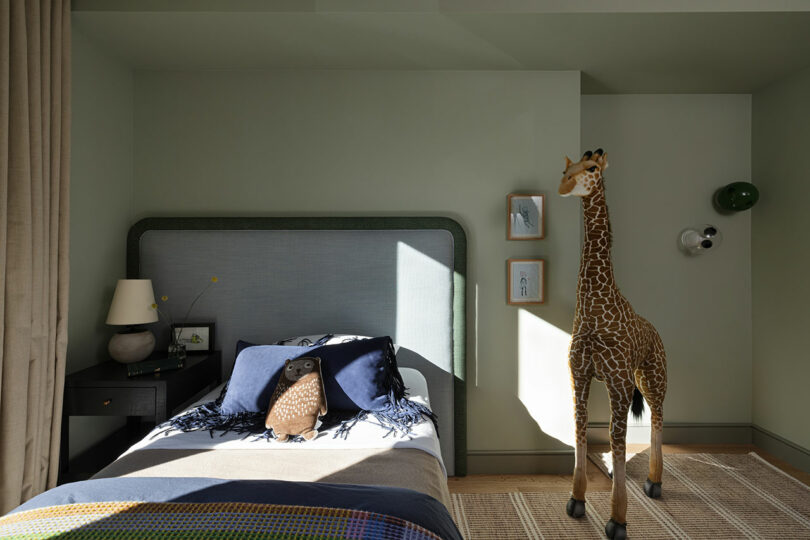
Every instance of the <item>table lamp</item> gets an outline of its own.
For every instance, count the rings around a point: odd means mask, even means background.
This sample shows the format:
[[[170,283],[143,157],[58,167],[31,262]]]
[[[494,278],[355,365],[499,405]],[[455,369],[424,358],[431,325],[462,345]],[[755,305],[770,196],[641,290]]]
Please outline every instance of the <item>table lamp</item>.
[[[115,334],[110,340],[108,347],[109,354],[115,360],[122,363],[130,363],[143,360],[151,354],[155,346],[155,337],[150,330],[137,327],[136,325],[158,322],[158,312],[152,307],[155,302],[151,279],[120,279],[117,284],[105,324],[127,326],[127,328]]]

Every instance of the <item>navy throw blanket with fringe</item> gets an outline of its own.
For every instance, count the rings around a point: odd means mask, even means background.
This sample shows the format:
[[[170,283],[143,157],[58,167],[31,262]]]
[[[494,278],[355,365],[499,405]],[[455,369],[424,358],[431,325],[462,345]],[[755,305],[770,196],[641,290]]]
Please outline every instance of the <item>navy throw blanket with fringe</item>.
[[[438,418],[427,406],[408,399],[406,389],[397,365],[394,346],[390,336],[330,345],[320,345],[325,339],[319,340],[303,354],[321,358],[329,411],[321,420],[321,432],[336,427],[333,438],[346,438],[356,423],[373,417],[388,432],[383,436],[396,435],[407,436],[415,425],[427,418],[432,421],[438,433]],[[162,424],[160,434],[167,434],[174,431],[186,432],[208,430],[212,438],[218,430],[221,436],[231,432],[266,440],[275,438],[273,431],[264,427],[266,411],[249,411],[225,415],[220,408],[228,390],[227,384],[217,399],[197,407]],[[304,440],[297,436],[296,441]]]

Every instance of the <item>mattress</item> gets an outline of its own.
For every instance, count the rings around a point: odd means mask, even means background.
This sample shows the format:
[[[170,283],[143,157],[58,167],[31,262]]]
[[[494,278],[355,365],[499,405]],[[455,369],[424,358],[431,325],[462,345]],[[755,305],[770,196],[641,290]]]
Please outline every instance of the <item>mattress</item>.
[[[448,507],[450,500],[438,436],[432,423],[426,420],[416,425],[408,435],[393,433],[379,425],[371,416],[353,427],[345,439],[335,436],[335,429],[322,431],[315,440],[299,443],[278,441],[239,434],[202,431],[184,433],[179,431],[167,432],[158,427],[129,449],[111,464],[96,474],[93,478],[134,477],[201,477],[238,480],[246,479],[275,480],[392,487],[410,489],[433,497]],[[427,383],[423,375],[414,369],[400,368],[411,400],[430,406]],[[192,406],[213,400],[221,392],[218,387]]]

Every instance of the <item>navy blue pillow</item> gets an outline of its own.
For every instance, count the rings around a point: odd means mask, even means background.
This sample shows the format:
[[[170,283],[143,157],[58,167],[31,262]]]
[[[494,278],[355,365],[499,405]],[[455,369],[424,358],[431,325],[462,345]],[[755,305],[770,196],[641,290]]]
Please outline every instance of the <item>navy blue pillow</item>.
[[[404,384],[397,368],[393,344],[390,337],[381,337],[336,344],[307,348],[306,356],[320,357],[327,401],[330,409],[379,411],[388,407],[393,400],[398,400],[404,397]]]
[[[310,350],[308,347],[281,346],[267,345],[245,347],[236,359],[234,369],[221,405],[221,413],[228,415],[245,412],[266,412],[270,398],[280,378],[281,372],[287,359],[295,358]]]
[[[242,340],[238,340],[236,346],[235,353],[235,357],[233,358],[238,358],[239,354],[246,348],[255,346],[258,344],[256,344]]]

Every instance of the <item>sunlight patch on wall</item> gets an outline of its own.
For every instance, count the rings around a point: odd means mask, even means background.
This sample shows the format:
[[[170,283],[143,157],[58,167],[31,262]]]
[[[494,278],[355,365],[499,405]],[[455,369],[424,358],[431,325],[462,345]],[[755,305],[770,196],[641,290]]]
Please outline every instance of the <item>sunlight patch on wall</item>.
[[[645,407],[642,416],[639,420],[635,420],[631,414],[628,421],[627,439],[626,442],[632,444],[650,444],[651,436],[651,418],[649,406],[645,403]]]
[[[474,287],[474,326],[473,330],[474,342],[474,384],[477,388],[479,385],[478,377],[479,373],[479,338],[478,340],[479,332],[479,285],[476,283]]]
[[[518,315],[518,397],[543,432],[570,446],[575,446],[575,437],[573,397],[568,366],[568,352],[571,336],[528,311],[520,308]]]
[[[396,333],[395,340],[399,345],[406,346],[430,360],[447,356],[448,351],[435,350],[436,344],[447,343],[446,336],[429,335],[433,332],[444,332],[453,316],[451,299],[453,292],[452,270],[442,263],[400,240],[397,244],[396,320]],[[442,301],[437,295],[447,295],[446,301]]]

